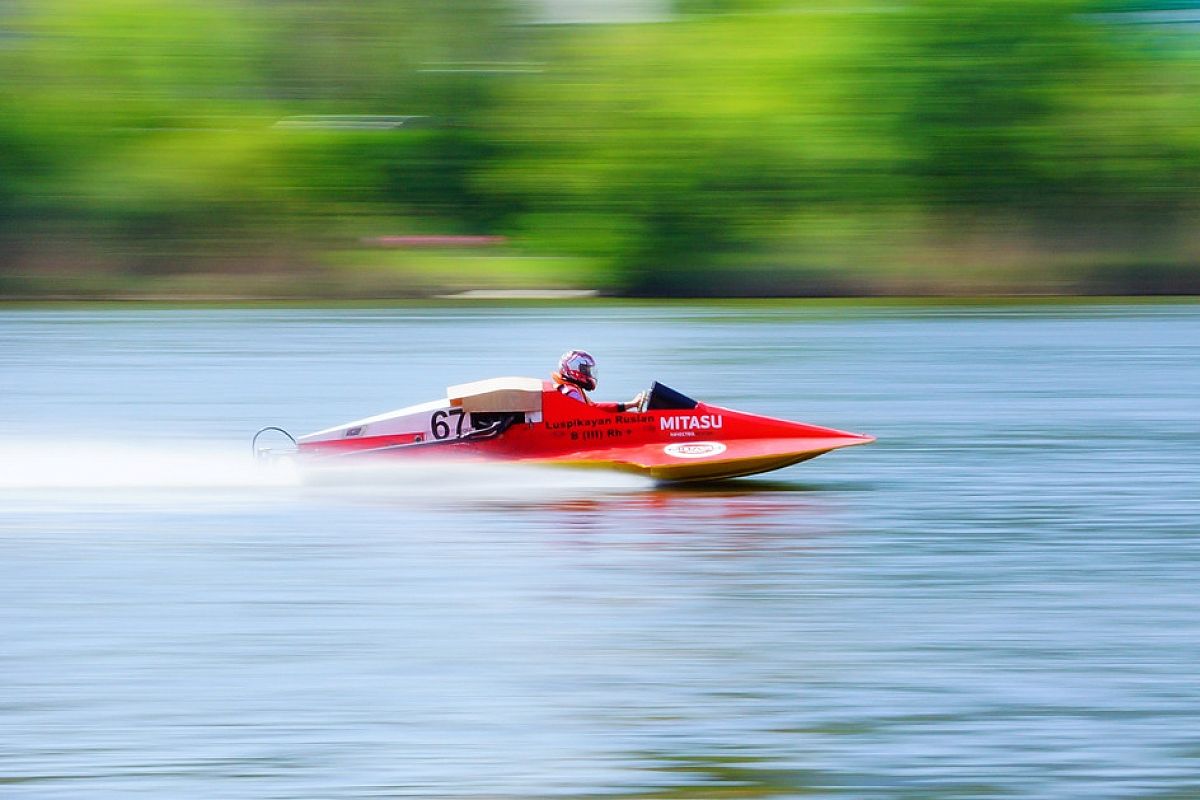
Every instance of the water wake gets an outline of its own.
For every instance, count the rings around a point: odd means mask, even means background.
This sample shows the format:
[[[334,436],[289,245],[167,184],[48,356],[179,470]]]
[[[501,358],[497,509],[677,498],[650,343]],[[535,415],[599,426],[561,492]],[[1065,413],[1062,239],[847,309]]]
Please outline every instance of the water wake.
[[[331,469],[302,467],[286,459],[266,463],[254,461],[243,445],[164,442],[123,443],[96,441],[19,441],[0,445],[0,493],[53,491],[59,493],[102,491],[109,495],[142,491],[205,492],[216,490],[261,494],[262,490],[291,488],[329,494],[373,494],[393,497],[487,499],[508,497],[523,498],[596,490],[620,491],[645,487],[648,482],[638,477],[604,472],[555,469],[498,463],[494,464],[440,462],[352,464]]]
[[[67,442],[62,441],[12,442],[0,445],[0,490],[105,489],[225,489],[297,486],[301,478],[296,471],[281,464],[269,469],[259,469],[244,448],[173,442],[126,443],[78,440]]]

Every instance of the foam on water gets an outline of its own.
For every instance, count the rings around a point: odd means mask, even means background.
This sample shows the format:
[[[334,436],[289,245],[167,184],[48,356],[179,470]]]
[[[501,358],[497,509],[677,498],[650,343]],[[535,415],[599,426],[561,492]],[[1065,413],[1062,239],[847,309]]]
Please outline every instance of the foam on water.
[[[342,491],[359,491],[397,496],[427,498],[500,499],[508,497],[528,499],[589,491],[617,491],[644,488],[652,483],[638,476],[599,470],[572,469],[499,462],[492,463],[443,461],[399,462],[376,460],[335,467],[318,465],[300,468],[299,477],[305,486]]]
[[[293,501],[297,492],[394,498],[491,500],[507,498],[530,499],[591,491],[618,491],[643,488],[649,483],[639,477],[606,472],[557,469],[498,463],[494,464],[441,462],[404,463],[370,462],[329,468],[302,466],[286,458],[267,462],[255,462],[242,445],[154,441],[127,443],[98,440],[16,441],[0,446],[0,494],[44,498],[48,493],[64,501],[90,501],[99,493],[109,500],[138,500],[169,491],[174,503],[191,496],[198,502],[211,500],[214,493],[269,502],[270,498],[284,496]]]
[[[249,488],[298,485],[299,474],[283,465],[260,470],[243,448],[238,450],[226,446],[171,442],[125,443],[96,440],[51,441],[18,441],[0,445],[0,490],[95,489],[204,489]]]

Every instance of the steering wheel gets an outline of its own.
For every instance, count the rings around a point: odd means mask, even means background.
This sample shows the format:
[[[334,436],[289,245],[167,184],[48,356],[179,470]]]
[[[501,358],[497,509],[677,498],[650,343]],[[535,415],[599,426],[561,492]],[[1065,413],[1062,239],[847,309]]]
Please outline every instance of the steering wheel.
[[[639,413],[644,413],[647,409],[651,396],[653,385],[642,392],[640,401],[637,406],[636,411]]]

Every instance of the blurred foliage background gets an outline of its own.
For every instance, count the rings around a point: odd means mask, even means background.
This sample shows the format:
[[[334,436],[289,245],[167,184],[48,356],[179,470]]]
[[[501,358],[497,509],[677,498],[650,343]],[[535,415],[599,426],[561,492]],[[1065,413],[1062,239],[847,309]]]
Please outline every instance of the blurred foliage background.
[[[510,0],[12,0],[0,3],[0,293],[73,295],[403,296],[476,288],[581,287],[632,295],[1200,292],[1200,25],[1200,3],[1061,0],[687,0],[634,4],[636,20],[559,24],[548,4]]]

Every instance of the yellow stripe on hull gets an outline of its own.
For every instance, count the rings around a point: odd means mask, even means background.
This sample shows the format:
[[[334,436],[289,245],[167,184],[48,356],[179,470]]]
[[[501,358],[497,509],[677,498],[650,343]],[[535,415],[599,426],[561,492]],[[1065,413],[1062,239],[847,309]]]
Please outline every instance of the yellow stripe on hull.
[[[574,460],[548,460],[539,462],[547,465],[594,469],[608,469],[647,476],[657,480],[674,482],[709,481],[748,476],[784,468],[823,455],[831,450],[822,450],[781,455],[777,454],[754,457],[696,463],[685,463],[657,466],[646,466],[624,461]]]

